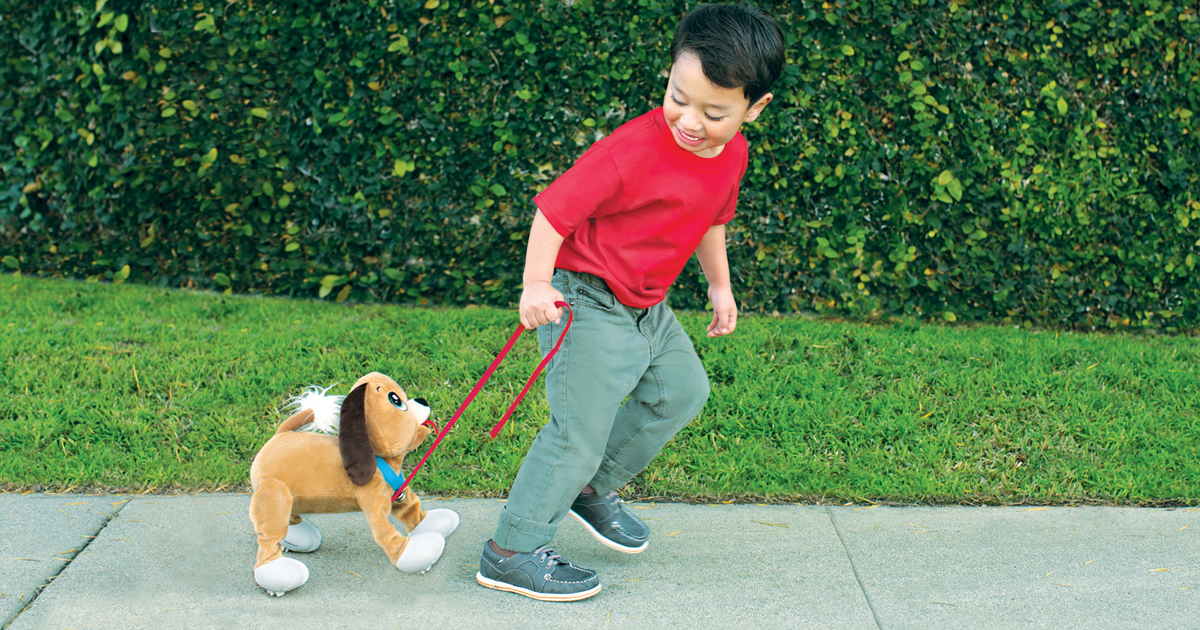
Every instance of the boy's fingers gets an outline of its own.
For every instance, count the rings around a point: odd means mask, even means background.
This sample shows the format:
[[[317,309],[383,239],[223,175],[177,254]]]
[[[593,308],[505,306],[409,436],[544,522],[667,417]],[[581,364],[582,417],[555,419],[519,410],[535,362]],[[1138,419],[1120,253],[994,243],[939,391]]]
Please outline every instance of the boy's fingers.
[[[713,319],[708,326],[708,336],[712,337],[725,335],[731,333],[736,326],[736,313],[726,315],[724,314],[715,314]]]
[[[563,308],[557,306],[557,302],[565,302],[565,298],[560,291],[555,290],[553,301],[551,303],[555,313],[554,321],[556,324],[561,322],[561,318],[564,312]]]
[[[543,313],[537,309],[531,309],[521,315],[520,320],[522,324],[526,329],[531,330],[535,329],[546,322],[543,321]]]
[[[544,308],[532,310],[528,316],[521,315],[521,323],[526,329],[533,330],[552,321],[558,324],[561,317],[562,309]]]

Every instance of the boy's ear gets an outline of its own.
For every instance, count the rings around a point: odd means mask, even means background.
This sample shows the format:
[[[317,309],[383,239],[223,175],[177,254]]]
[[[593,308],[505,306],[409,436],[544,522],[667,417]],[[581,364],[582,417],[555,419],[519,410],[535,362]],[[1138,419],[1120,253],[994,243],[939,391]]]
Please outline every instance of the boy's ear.
[[[751,105],[743,122],[754,122],[773,98],[773,93],[766,93],[758,101]]]

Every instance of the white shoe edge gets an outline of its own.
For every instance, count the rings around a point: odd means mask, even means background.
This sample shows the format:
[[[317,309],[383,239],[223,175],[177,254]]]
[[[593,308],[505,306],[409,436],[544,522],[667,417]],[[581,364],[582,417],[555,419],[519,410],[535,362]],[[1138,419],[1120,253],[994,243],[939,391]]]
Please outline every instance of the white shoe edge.
[[[614,550],[630,554],[640,553],[648,548],[649,540],[644,541],[639,547],[630,547],[624,546],[612,541],[604,536],[597,530],[584,518],[573,510],[569,510],[568,515],[575,519],[579,523],[600,543]]]
[[[256,583],[269,594],[278,597],[305,584],[309,578],[309,570],[305,564],[292,558],[281,557],[255,569],[254,574]]]
[[[460,518],[458,514],[452,510],[443,508],[439,508],[428,511],[425,518],[409,533],[410,536],[430,532],[439,534],[445,538],[454,532],[460,524]]]
[[[445,537],[435,532],[422,532],[409,537],[409,542],[405,550],[396,562],[396,567],[403,572],[422,574],[429,570],[442,554],[445,544]]]
[[[295,525],[289,525],[287,534],[280,544],[284,549],[295,552],[304,553],[313,552],[321,546],[322,536],[319,530],[306,519]]]
[[[521,587],[484,577],[481,572],[477,572],[476,577],[478,583],[488,588],[519,594],[539,601],[562,602],[577,601],[588,598],[600,592],[602,585],[598,584],[591,589],[577,593],[567,594],[552,594],[540,593]]]

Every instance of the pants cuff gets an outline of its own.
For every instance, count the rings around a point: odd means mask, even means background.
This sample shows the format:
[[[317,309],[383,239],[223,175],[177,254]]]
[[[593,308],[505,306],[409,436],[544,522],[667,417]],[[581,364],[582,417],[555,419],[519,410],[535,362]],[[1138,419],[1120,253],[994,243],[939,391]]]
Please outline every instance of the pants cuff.
[[[498,546],[504,549],[520,553],[528,553],[541,546],[548,544],[552,541],[557,529],[557,525],[537,522],[515,516],[505,507],[501,513],[498,526],[492,539]]]

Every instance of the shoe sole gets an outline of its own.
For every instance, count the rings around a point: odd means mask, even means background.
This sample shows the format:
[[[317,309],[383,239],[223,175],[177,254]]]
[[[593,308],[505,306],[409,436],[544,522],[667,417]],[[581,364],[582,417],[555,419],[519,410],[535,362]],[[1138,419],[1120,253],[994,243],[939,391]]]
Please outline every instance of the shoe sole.
[[[589,523],[582,517],[570,509],[568,514],[581,524],[595,539],[610,548],[624,553],[635,554],[644,551],[648,546],[648,540],[638,547],[628,547],[615,542],[609,539],[599,532]]]
[[[566,602],[582,600],[591,597],[600,592],[601,588],[599,584],[591,589],[577,593],[563,594],[540,593],[510,584],[490,579],[477,572],[476,579],[482,586],[497,590],[510,592],[522,595],[539,601]]]

